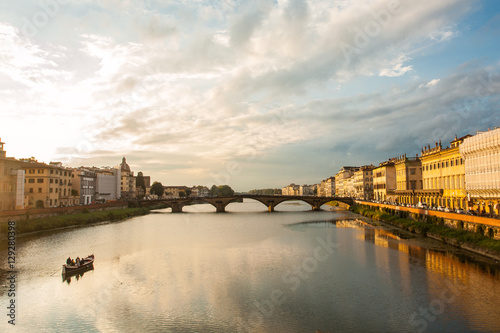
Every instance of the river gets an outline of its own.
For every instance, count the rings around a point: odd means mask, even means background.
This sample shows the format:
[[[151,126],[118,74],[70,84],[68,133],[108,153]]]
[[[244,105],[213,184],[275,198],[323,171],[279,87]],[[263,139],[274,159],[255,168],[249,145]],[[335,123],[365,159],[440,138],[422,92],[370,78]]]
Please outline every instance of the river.
[[[211,205],[196,205],[184,208],[185,213],[171,214],[168,209],[119,222],[40,233],[16,237],[16,296],[8,297],[7,242],[2,240],[0,258],[2,286],[0,290],[1,319],[0,332],[38,332],[356,332],[500,332],[500,266],[495,261],[467,253],[436,241],[400,232],[392,227],[378,225],[365,218],[340,209],[323,206],[324,211],[312,212],[307,204],[296,202],[281,203],[272,214],[263,205],[252,200],[228,205],[226,213],[216,213]],[[68,257],[84,256],[95,254],[94,269],[64,281],[61,275],[61,266]],[[8,306],[13,298],[15,303],[15,327],[8,323]]]

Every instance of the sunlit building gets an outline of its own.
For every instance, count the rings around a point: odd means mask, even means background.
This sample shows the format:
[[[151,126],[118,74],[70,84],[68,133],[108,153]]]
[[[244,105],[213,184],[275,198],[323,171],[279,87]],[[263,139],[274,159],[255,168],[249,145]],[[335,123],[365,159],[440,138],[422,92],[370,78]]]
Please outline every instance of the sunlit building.
[[[362,166],[359,170],[354,173],[354,184],[356,196],[357,199],[369,200],[373,198],[373,173],[374,165],[368,166]]]
[[[491,213],[496,215],[500,215],[500,127],[493,130],[485,132],[479,132],[474,136],[465,138],[460,146],[460,152],[465,162],[465,189],[469,198],[469,201],[474,208],[486,213]]]
[[[435,144],[435,147],[428,146],[423,148],[421,153],[423,190],[418,191],[419,201],[424,202],[431,206],[439,206],[448,207],[454,209],[467,207],[467,198],[465,188],[465,168],[464,161],[460,153],[460,146],[464,140],[470,136],[470,134],[460,138],[456,138],[450,143],[450,147],[442,148],[441,142]]]
[[[163,186],[164,190],[164,192],[163,197],[168,198],[176,198],[186,196],[187,192],[191,189],[185,186]]]
[[[390,161],[383,162],[377,167],[373,169],[373,183],[374,199],[378,201],[387,201],[394,202],[396,198],[395,197],[395,191],[397,187],[396,180],[396,174],[395,165],[393,161],[389,160]]]
[[[24,206],[27,208],[42,208],[64,206],[78,204],[79,202],[77,193],[73,192],[74,174],[74,170],[70,168],[64,168],[60,162],[52,162],[49,164],[39,162],[33,157],[26,159],[21,159],[22,163],[21,167],[25,172],[25,195]]]
[[[22,209],[24,204],[24,171],[21,167],[21,162],[11,157],[6,157],[6,152],[4,149],[4,144],[6,144],[0,140],[0,210],[7,210]]]
[[[293,183],[289,185],[282,188],[282,195],[294,196],[299,195],[300,187],[299,185],[296,185]]]
[[[407,157],[406,154],[397,157],[393,159],[395,165],[396,177],[396,183],[397,187],[395,192],[398,202],[406,204],[418,204],[418,199],[415,194],[417,190],[422,190],[423,186],[422,173],[422,166],[420,158],[418,156],[414,157]]]
[[[354,173],[360,169],[359,167],[347,166],[343,166],[335,176],[335,192],[336,196],[338,196],[342,197],[347,196],[349,192],[353,192],[354,191],[350,189],[346,183],[346,181],[354,175]],[[354,188],[354,185],[352,185],[352,188]]]
[[[335,177],[330,177],[326,179],[321,181],[321,182],[318,186],[318,196],[323,196],[330,197],[334,196],[335,192]]]

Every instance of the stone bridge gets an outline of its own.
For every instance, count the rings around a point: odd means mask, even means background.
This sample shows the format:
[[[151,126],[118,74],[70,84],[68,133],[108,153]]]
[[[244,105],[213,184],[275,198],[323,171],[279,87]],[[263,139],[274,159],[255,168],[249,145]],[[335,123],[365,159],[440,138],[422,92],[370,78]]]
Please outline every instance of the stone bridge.
[[[208,203],[212,205],[216,208],[216,212],[225,212],[225,207],[232,202],[242,202],[243,199],[252,199],[260,202],[266,206],[269,212],[273,212],[276,206],[281,203],[287,201],[302,201],[308,203],[314,211],[318,211],[323,204],[334,201],[342,202],[352,206],[354,203],[354,199],[347,197],[328,197],[306,196],[294,196],[272,195],[262,195],[240,194],[242,195],[237,195],[221,197],[198,197],[176,198],[171,198],[152,200],[139,200],[139,206],[144,207],[155,205],[161,203],[165,204],[172,208],[172,213],[177,213],[182,212],[182,207],[193,204],[202,203]]]

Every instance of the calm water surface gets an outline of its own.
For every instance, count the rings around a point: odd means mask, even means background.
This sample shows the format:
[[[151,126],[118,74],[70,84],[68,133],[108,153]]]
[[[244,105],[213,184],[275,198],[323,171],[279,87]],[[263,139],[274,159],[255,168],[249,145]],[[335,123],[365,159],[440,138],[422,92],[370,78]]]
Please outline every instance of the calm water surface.
[[[0,260],[2,287],[0,291],[1,318],[0,331],[37,332],[313,332],[483,332],[500,332],[500,266],[493,261],[466,256],[455,249],[427,239],[408,237],[386,227],[369,225],[366,219],[342,210],[311,212],[308,205],[297,203],[280,204],[275,213],[267,213],[260,203],[250,201],[228,205],[228,213],[216,214],[210,205],[199,205],[183,208],[189,213],[171,214],[167,210],[117,223],[26,236],[17,238],[17,315],[15,328],[7,324],[6,253],[6,243],[2,241]],[[96,257],[94,269],[64,282],[60,269],[66,258],[92,254]]]

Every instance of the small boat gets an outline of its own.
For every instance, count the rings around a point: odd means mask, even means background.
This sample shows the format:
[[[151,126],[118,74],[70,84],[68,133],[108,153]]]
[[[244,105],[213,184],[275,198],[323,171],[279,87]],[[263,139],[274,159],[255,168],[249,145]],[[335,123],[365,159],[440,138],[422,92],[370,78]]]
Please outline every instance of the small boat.
[[[81,259],[79,265],[70,265],[64,264],[62,269],[62,273],[67,275],[73,273],[89,270],[89,269],[93,268],[94,259],[94,255],[93,254],[85,258]]]

